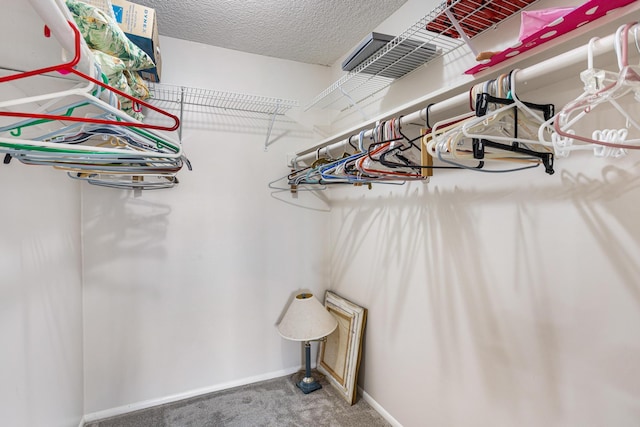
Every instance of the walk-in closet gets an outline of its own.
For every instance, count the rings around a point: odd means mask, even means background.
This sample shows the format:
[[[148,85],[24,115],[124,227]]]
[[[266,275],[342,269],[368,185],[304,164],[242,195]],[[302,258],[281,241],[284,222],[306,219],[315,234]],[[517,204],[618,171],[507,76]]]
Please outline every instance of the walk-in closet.
[[[122,30],[123,0],[5,0],[0,18],[0,179],[2,186],[0,257],[0,425],[10,427],[103,427],[100,421],[256,384],[260,391],[224,404],[243,414],[261,407],[271,418],[225,416],[215,405],[172,421],[168,411],[135,426],[348,425],[338,417],[370,410],[382,425],[413,427],[631,427],[640,425],[640,29],[639,0],[583,0],[193,1],[134,0],[153,35],[139,39]],[[283,334],[282,319],[311,294],[333,317],[343,306],[354,313],[322,333],[301,339]],[[275,378],[293,386],[281,395],[301,406],[294,420],[257,397],[279,390]],[[308,374],[309,363],[324,390],[308,393],[292,378]],[[345,353],[344,379],[324,365],[333,350]],[[338,409],[314,399],[326,392],[340,393]],[[327,337],[342,330],[346,350]]]

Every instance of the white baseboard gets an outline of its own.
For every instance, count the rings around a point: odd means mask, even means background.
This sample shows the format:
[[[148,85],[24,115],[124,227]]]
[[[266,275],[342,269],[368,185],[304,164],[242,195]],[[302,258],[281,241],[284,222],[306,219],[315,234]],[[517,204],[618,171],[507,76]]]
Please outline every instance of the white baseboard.
[[[394,427],[403,427],[396,419],[391,416],[385,409],[360,387],[358,387],[359,392],[362,396],[365,401]]]
[[[293,374],[299,371],[302,367],[295,367],[246,378],[225,383],[217,384],[213,386],[201,388],[160,398],[148,400],[87,414],[85,414],[79,427],[83,427],[85,423],[116,416],[135,411],[182,400],[214,392],[263,381],[284,376]]]

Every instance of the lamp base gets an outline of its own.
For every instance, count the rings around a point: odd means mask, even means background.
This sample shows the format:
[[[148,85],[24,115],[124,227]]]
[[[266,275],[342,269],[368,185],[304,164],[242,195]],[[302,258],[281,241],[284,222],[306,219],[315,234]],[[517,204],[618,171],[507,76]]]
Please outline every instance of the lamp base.
[[[322,388],[322,385],[318,382],[312,377],[305,377],[300,381],[296,383],[296,386],[301,389],[304,394],[307,394]]]

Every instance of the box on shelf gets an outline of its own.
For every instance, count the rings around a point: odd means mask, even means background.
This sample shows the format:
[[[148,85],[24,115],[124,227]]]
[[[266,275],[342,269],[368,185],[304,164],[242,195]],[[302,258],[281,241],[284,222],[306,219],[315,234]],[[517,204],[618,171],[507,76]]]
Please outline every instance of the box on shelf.
[[[117,22],[129,39],[147,53],[156,64],[155,68],[139,71],[139,74],[145,79],[154,82],[160,82],[162,62],[158,34],[158,30],[155,9],[123,0],[112,0],[112,6]]]
[[[139,71],[139,74],[145,79],[154,82],[159,82],[161,74],[162,62],[159,43],[156,14],[154,9],[124,0],[81,0],[84,2],[99,8],[116,20],[120,27],[125,33],[129,39],[149,55],[156,65],[155,68]]]

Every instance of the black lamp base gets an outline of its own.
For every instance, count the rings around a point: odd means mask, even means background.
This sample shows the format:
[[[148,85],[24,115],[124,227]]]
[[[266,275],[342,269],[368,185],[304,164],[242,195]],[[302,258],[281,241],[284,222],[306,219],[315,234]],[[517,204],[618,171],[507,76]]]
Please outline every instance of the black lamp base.
[[[304,394],[307,394],[322,388],[322,385],[318,382],[312,377],[305,377],[300,381],[296,383],[296,386],[301,389]]]

